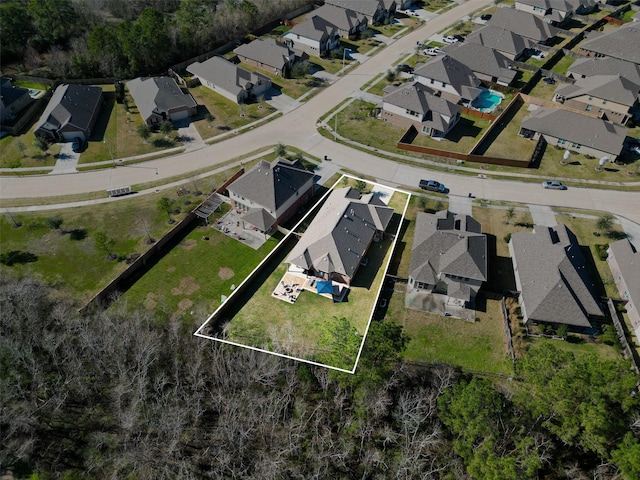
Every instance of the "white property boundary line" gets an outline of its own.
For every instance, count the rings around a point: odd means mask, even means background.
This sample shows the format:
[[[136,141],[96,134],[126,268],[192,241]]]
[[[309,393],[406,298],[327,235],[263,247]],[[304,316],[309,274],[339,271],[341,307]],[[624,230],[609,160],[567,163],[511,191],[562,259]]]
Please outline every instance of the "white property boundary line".
[[[207,319],[195,332],[194,336],[204,338],[226,344],[249,349],[259,352],[274,355],[283,358],[351,374],[355,373],[368,333],[380,293],[384,285],[384,277],[379,287],[370,315],[353,368],[348,370],[305,359],[267,350],[222,339],[201,333],[206,326],[216,315],[221,308],[234,297],[234,296],[249,279],[278,251],[278,246],[276,246],[247,276],[229,296]],[[347,174],[343,174],[332,186],[325,194],[289,232],[279,243],[278,245],[284,244],[288,239],[298,228],[316,209],[345,177],[365,182],[377,186],[383,187],[408,196],[394,239],[387,262],[384,268],[385,275],[388,270],[399,236],[411,197],[411,193],[406,191],[362,179],[358,177]]]

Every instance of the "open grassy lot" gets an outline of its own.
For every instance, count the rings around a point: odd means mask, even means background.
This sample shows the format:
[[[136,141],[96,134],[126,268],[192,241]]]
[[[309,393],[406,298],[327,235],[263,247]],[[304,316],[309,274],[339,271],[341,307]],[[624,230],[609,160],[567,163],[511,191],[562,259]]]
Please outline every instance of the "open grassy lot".
[[[265,102],[240,105],[232,101],[204,86],[200,85],[189,90],[200,107],[199,110],[199,116],[194,119],[195,125],[203,139],[210,138],[223,133],[243,126],[265,117],[276,110]],[[214,118],[207,120],[206,112],[211,114]]]
[[[391,298],[386,317],[403,327],[403,332],[410,337],[404,357],[409,361],[428,362],[442,361],[469,370],[493,374],[512,375],[513,371],[511,362],[506,351],[503,324],[498,300],[487,300],[484,311],[478,311],[476,322],[472,323],[462,320],[404,308],[404,291],[395,291]]]
[[[0,219],[0,241],[2,252],[18,251],[24,253],[20,261],[9,267],[0,267],[1,274],[30,275],[54,286],[59,286],[61,294],[66,294],[84,303],[126,267],[126,257],[146,251],[148,237],[158,239],[172,227],[167,222],[167,215],[157,209],[157,202],[163,196],[175,199],[177,208],[184,212],[172,215],[176,221],[205,197],[189,195],[179,197],[173,192],[164,192],[152,195],[123,197],[115,202],[49,212],[3,215]],[[197,189],[207,192],[215,185],[219,185],[237,170],[233,170],[197,180]],[[96,231],[105,231],[108,237],[115,241],[110,251],[118,256],[118,260],[109,260],[106,253],[96,243]],[[63,222],[60,229],[52,229],[47,224],[47,218],[60,217]],[[13,220],[23,225],[19,228],[13,228]],[[186,188],[194,190],[195,180],[193,185],[189,184]]]
[[[482,153],[488,156],[504,158],[511,158],[524,160],[528,160],[531,156],[535,147],[535,142],[524,138],[518,135],[522,120],[531,113],[527,110],[528,104],[520,104],[520,107],[514,106],[512,111],[508,115],[501,120],[500,125],[492,130],[491,138],[486,138],[486,149]]]
[[[357,99],[339,113],[337,122],[339,134],[362,144],[388,151],[397,151],[395,146],[406,130],[370,116],[375,105]],[[489,121],[463,114],[461,119],[445,139],[438,141],[424,135],[420,135],[415,139],[414,144],[459,152],[469,152],[485,130],[489,125]],[[335,119],[331,121],[335,123]]]
[[[188,235],[124,294],[121,300],[132,306],[137,307],[141,305],[150,310],[160,309],[170,315],[181,316],[193,310],[197,311],[200,316],[207,315],[217,309],[221,302],[221,295],[230,295],[232,285],[238,285],[250,272],[277,244],[278,240],[271,238],[260,249],[256,250],[210,227],[202,226],[196,228]]]

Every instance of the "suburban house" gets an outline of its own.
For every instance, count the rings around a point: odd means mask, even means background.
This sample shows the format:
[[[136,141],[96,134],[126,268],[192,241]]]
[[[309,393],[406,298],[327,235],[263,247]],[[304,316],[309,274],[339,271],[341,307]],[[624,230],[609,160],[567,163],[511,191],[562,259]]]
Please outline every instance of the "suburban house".
[[[625,307],[637,339],[640,339],[640,254],[628,240],[628,238],[609,244],[607,260],[618,290],[623,300],[627,300]]]
[[[2,77],[4,78],[0,78],[0,123],[11,122],[21,110],[31,103],[32,100],[28,89],[19,87],[13,86],[10,79]]]
[[[447,298],[445,304],[474,309],[476,296],[483,283],[487,280],[487,236],[481,233],[481,224],[468,215],[456,215],[446,209],[433,214],[419,212],[416,219],[411,258],[409,269],[408,292],[420,291],[445,295]],[[428,301],[417,305],[428,305]]]
[[[462,103],[464,104],[472,102],[482,91],[480,81],[469,67],[448,55],[441,55],[432,58],[425,63],[417,65],[414,71],[415,80],[438,92],[444,98],[454,103]]]
[[[62,141],[66,142],[73,141],[74,137],[79,137],[85,141],[89,139],[98,116],[98,113],[102,103],[103,96],[101,87],[75,84],[62,84],[56,88],[43,113],[34,128],[35,135],[44,138],[48,141],[58,142]]]
[[[340,37],[347,38],[354,38],[362,31],[367,28],[368,24],[367,17],[362,14],[352,10],[339,7],[329,4],[325,4],[314,11],[309,15],[318,16],[337,27]]]
[[[234,50],[234,52],[242,62],[267,71],[274,74],[285,77],[289,76],[293,64],[297,62],[305,62],[309,60],[309,56],[303,51],[291,48],[284,43],[272,38],[262,39],[259,38],[249,43],[241,45]]]
[[[578,53],[584,55],[594,57],[611,57],[637,64],[640,64],[640,49],[631,47],[640,45],[640,24],[637,22],[631,22],[622,25],[618,28],[602,32],[589,32],[586,40],[580,44]]]
[[[336,26],[314,13],[312,13],[310,18],[303,22],[296,25],[282,36],[288,46],[305,52],[310,55],[321,57],[325,56],[328,52],[337,48],[340,44],[340,35]]]
[[[393,208],[386,206],[382,200],[373,194],[362,195],[359,191],[350,187],[343,187],[331,192],[317,214],[285,261],[305,271],[310,275],[341,283],[350,286],[372,243],[380,241],[394,213]]]
[[[434,137],[444,137],[453,128],[460,118],[460,110],[457,105],[441,97],[434,95],[434,91],[419,82],[401,84],[400,86],[389,85],[384,90],[379,117],[383,120],[404,128],[412,126],[420,133]]]
[[[503,28],[511,31],[538,44],[547,44],[558,34],[559,30],[541,18],[530,13],[511,8],[500,8],[494,12],[490,20],[488,20],[487,25],[499,28]]]
[[[521,36],[507,29],[485,25],[478,28],[468,35],[465,44],[477,44],[495,50],[503,55],[510,60],[517,60],[521,57],[526,55],[529,50],[536,48],[536,42],[530,39]]]
[[[509,244],[509,249],[513,265],[521,310],[525,325],[536,324],[564,324],[579,329],[591,329],[593,320],[602,319],[603,314],[595,296],[593,282],[589,275],[585,259],[575,236],[565,225],[559,224],[553,227],[536,225],[532,232],[517,232],[512,235]]]
[[[154,125],[166,121],[177,121],[186,119],[197,114],[197,104],[191,95],[183,92],[172,77],[140,77],[125,83],[146,125]]]
[[[385,1],[381,0],[325,0],[325,4],[327,4],[353,11],[364,16],[369,24],[378,24],[383,22],[395,13],[396,5],[395,0],[389,0]]]
[[[444,49],[447,55],[470,68],[479,80],[489,82],[496,83],[500,85],[507,86],[511,84],[517,74],[516,70],[512,69],[512,60],[497,50],[477,43],[464,42],[448,46]]]
[[[609,57],[589,57],[576,59],[568,69],[567,76],[576,79],[585,78],[600,75],[609,75],[613,73],[618,74],[635,84],[640,85],[640,65],[615,58]]]
[[[626,128],[611,122],[562,109],[540,107],[522,120],[519,135],[536,140],[542,135],[548,144],[561,147],[571,151],[599,158],[607,157],[611,162],[615,161],[622,150],[627,132]]]
[[[561,85],[556,90],[552,100],[574,109],[593,113],[597,113],[598,117],[623,125],[627,122],[632,115],[632,109],[638,108],[638,96],[640,92],[640,85],[636,84],[617,74],[610,75],[599,75],[577,80],[574,84]]]
[[[314,192],[315,180],[314,174],[306,169],[299,163],[289,161],[283,158],[279,158],[271,163],[264,160],[260,161],[250,170],[230,184],[227,188],[229,197],[234,208],[242,213],[242,221],[266,233],[271,233],[275,227],[287,221],[306,202],[311,198]]]
[[[225,59],[221,57],[215,56],[203,62],[195,62],[187,67],[187,71],[199,79],[200,83],[205,86],[236,103],[243,103],[261,97],[270,90],[272,83],[270,78],[258,72],[250,72],[241,68]]]
[[[518,10],[530,13],[540,17],[555,26],[560,26],[572,18],[574,14],[582,15],[587,14],[593,11],[596,5],[595,0],[516,0],[515,7]]]

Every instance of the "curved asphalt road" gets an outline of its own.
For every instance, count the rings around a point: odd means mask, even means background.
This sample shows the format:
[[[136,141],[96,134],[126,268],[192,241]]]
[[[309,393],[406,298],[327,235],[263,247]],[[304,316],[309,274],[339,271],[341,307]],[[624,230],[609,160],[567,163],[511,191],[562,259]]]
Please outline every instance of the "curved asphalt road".
[[[396,163],[326,139],[317,132],[316,120],[376,75],[387,70],[391,64],[413,51],[417,41],[422,41],[447,25],[491,3],[491,0],[470,0],[444,13],[420,28],[396,41],[292,112],[254,130],[199,150],[143,163],[145,168],[118,168],[71,174],[0,178],[0,198],[35,198],[102,191],[111,186],[139,184],[171,177],[215,165],[279,142],[295,146],[321,159],[326,155],[337,165],[374,177],[384,184],[417,186],[419,179],[433,176],[450,187],[450,194],[465,196],[470,192],[482,199],[606,211],[625,217],[640,224],[640,193],[584,188],[571,188],[566,191],[543,190],[539,183],[486,179],[437,172],[433,174],[424,169]]]

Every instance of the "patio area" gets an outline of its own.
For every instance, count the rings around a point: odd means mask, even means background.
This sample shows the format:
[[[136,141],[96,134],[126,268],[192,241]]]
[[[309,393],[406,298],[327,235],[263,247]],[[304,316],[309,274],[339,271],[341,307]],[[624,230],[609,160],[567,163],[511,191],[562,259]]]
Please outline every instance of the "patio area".
[[[327,281],[318,277],[308,275],[294,266],[290,266],[273,292],[271,296],[277,299],[293,304],[301,293],[305,291],[328,298],[337,303],[342,302],[345,298],[349,290],[349,286],[333,281]]]
[[[256,250],[264,244],[270,236],[259,230],[254,226],[249,224],[242,219],[242,214],[233,209],[222,217],[217,219],[213,222],[212,227],[233,238],[247,245]]]

